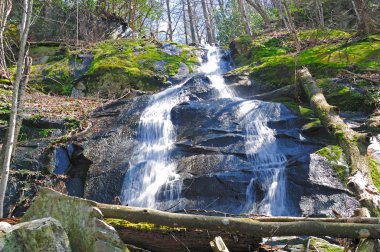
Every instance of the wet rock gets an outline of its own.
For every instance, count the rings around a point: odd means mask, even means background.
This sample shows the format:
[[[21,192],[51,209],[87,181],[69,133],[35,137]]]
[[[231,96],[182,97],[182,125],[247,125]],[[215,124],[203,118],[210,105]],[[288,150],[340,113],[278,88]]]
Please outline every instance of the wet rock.
[[[53,172],[55,174],[66,174],[66,173],[69,169],[71,164],[69,156],[66,149],[62,147],[59,147],[54,150],[55,162],[55,168]]]
[[[48,218],[39,219],[28,222],[20,223],[9,228],[5,234],[0,235],[0,251],[6,251],[49,251],[66,252],[71,251],[70,243],[67,235],[61,224],[56,219],[48,217]]]
[[[69,63],[69,65],[71,68],[73,70],[75,79],[78,79],[82,77],[88,70],[89,69],[94,57],[92,54],[77,54],[75,58],[70,60]]]
[[[49,216],[58,220],[61,224],[63,228],[67,233],[73,251],[106,251],[108,250],[101,250],[107,247],[109,251],[124,251],[125,247],[123,243],[120,239],[115,229],[107,224],[102,219],[102,215],[95,202],[90,201],[74,197],[64,195],[50,189],[45,188],[40,190],[38,195],[22,219],[23,222],[44,218]]]

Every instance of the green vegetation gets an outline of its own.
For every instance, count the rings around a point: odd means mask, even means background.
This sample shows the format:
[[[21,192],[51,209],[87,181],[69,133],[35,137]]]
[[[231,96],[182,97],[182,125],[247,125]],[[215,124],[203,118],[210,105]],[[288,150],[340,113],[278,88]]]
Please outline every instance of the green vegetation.
[[[166,226],[162,226],[149,223],[133,223],[126,220],[121,219],[117,219],[107,218],[105,220],[106,223],[115,227],[120,226],[124,227],[125,228],[131,228],[143,231],[148,231],[155,232],[153,231],[165,232],[169,232],[183,230],[186,228],[173,228]]]
[[[314,113],[312,109],[310,108],[299,104],[294,100],[290,98],[285,98],[279,98],[272,101],[274,102],[278,102],[282,103],[291,110],[298,115],[303,117],[310,118],[314,118]]]
[[[341,162],[343,153],[341,147],[340,147],[336,145],[329,145],[317,151],[316,153],[324,157],[331,163],[333,168],[336,173],[337,176],[344,185],[346,185],[348,181],[349,171],[347,166],[343,165],[342,164]]]
[[[32,53],[39,56],[50,56],[48,62],[41,65],[33,66],[33,71],[31,79],[31,84],[36,88],[46,93],[50,92],[62,95],[70,95],[73,87],[76,82],[80,81],[85,85],[87,94],[95,96],[114,98],[124,93],[130,88],[153,91],[158,90],[163,84],[169,76],[173,76],[177,73],[180,62],[186,63],[191,72],[193,66],[199,62],[193,48],[179,44],[174,43],[181,51],[179,56],[173,55],[169,55],[160,49],[160,44],[147,41],[148,40],[130,40],[120,39],[104,41],[79,51],[74,48],[69,49],[65,48],[43,46],[33,48]],[[93,56],[93,61],[83,65],[84,61],[78,54],[87,54]],[[156,71],[155,66],[157,61],[163,62],[164,67],[163,71]],[[84,71],[81,73],[76,72],[79,69]]]
[[[379,163],[375,160],[373,158],[369,158],[369,166],[371,174],[371,177],[376,188],[380,191],[380,174],[378,169]]]
[[[299,36],[304,49],[295,57],[294,41],[289,34],[282,35],[277,37],[263,36],[253,40],[246,37],[242,37],[236,40],[231,44],[234,55],[234,59],[237,64],[238,68],[233,71],[235,73],[248,73],[252,78],[264,83],[264,87],[265,91],[270,91],[295,82],[294,76],[295,68],[299,68],[303,66],[307,66],[315,78],[321,81],[321,86],[327,95],[327,101],[343,110],[357,110],[365,105],[364,109],[375,106],[374,102],[378,102],[377,92],[363,94],[356,91],[347,86],[332,83],[329,78],[339,76],[340,70],[346,68],[353,69],[358,73],[366,71],[380,71],[380,44],[379,35],[373,35],[357,41],[349,41],[350,34],[337,30],[307,30],[299,33]],[[360,83],[362,89],[367,89],[369,83],[364,82]]]
[[[80,126],[80,121],[74,118],[65,118],[64,120],[64,124],[66,131],[70,131],[78,129]]]

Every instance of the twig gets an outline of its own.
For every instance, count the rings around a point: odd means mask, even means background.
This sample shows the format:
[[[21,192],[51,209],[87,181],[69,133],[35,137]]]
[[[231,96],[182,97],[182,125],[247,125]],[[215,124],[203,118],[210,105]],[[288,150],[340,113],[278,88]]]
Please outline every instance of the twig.
[[[375,80],[364,76],[363,75],[354,73],[349,71],[345,69],[341,69],[342,71],[352,75],[359,78],[372,82],[378,85],[380,85],[380,81]]]

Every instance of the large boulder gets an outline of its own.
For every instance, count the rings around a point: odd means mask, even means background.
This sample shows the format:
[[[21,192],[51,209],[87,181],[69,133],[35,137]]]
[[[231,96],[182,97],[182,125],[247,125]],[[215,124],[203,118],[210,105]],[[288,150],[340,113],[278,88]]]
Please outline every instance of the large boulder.
[[[0,234],[0,251],[7,252],[39,251],[44,251],[67,252],[72,251],[68,237],[60,222],[53,218],[48,217],[18,224],[6,229],[5,232]]]
[[[31,207],[28,210],[22,219],[22,222],[34,220],[50,216],[60,221],[64,230],[66,231],[73,251],[103,251],[127,251],[127,249],[124,245],[119,236],[114,228],[107,224],[102,219],[102,214],[94,202],[75,197],[67,196],[47,188],[43,188],[39,192]]]

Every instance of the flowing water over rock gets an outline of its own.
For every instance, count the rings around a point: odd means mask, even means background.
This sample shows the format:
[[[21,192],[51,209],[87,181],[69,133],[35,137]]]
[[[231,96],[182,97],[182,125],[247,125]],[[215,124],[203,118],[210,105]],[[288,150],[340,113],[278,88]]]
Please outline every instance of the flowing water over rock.
[[[334,206],[343,206],[342,212],[350,212],[357,204],[338,180],[326,159],[312,153],[326,145],[323,141],[315,141],[315,138],[301,135],[301,128],[307,120],[297,116],[282,104],[239,98],[224,82],[222,74],[231,69],[231,62],[227,53],[219,48],[208,47],[208,61],[202,64],[198,71],[181,84],[171,87],[160,93],[150,96],[141,96],[131,99],[117,102],[95,113],[94,116],[101,116],[105,113],[116,113],[115,119],[107,118],[103,120],[103,129],[96,133],[87,146],[87,154],[90,159],[96,160],[90,169],[85,197],[103,202],[108,202],[121,191],[122,203],[134,206],[147,207],[165,210],[197,209],[214,210],[236,213],[246,212],[277,215],[315,215],[328,214]],[[120,176],[124,176],[123,182],[118,182]]]

